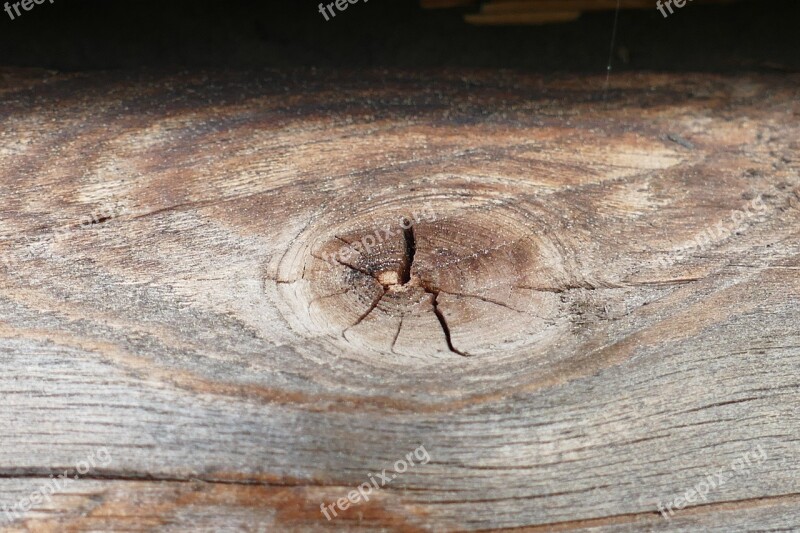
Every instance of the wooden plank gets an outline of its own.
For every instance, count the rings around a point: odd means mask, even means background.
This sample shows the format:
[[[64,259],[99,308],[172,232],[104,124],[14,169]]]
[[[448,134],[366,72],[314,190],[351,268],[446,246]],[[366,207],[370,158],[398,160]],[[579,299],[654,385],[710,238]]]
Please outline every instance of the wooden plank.
[[[374,531],[426,531],[413,517],[413,507],[403,508],[401,504],[380,493],[357,513],[353,507],[336,517],[334,524],[320,522],[317,502],[337,498],[352,487],[277,486],[209,483],[201,481],[146,481],[80,480],[31,512],[25,524],[9,526],[5,531],[127,531],[158,530],[211,532],[237,530],[266,532],[273,531],[328,531],[332,529]],[[667,521],[657,514],[647,513],[625,515],[513,530],[532,533],[590,530],[594,532],[681,531],[703,531],[727,533],[736,525],[764,531],[792,528],[800,521],[800,500],[796,497],[777,497],[744,502],[713,504],[688,509]],[[0,480],[0,493],[9,497],[27,498],[32,487],[39,487],[44,481],[40,478]],[[406,510],[411,517],[402,516]]]
[[[577,19],[581,16],[581,11],[533,11],[519,12],[515,11],[507,12],[503,11],[494,13],[484,12],[464,15],[465,21],[476,25],[532,25],[545,24],[557,22],[569,22]]]
[[[572,21],[580,17],[583,12],[604,11],[618,9],[644,9],[651,10],[655,8],[655,2],[651,0],[492,0],[482,4],[479,13],[465,14],[465,20],[470,23],[478,25],[533,25]],[[737,0],[698,0],[698,3],[730,3]]]
[[[423,75],[382,71],[358,75],[325,71],[158,74],[60,74],[4,70],[0,87],[0,215],[2,266],[0,277],[0,515],[12,520],[9,530],[233,529],[296,530],[361,527],[367,530],[437,531],[532,527],[541,530],[734,530],[798,528],[800,237],[799,78],[795,76],[619,75],[605,93],[601,77],[543,77],[453,70]],[[319,510],[404,461],[407,469],[328,522]],[[46,490],[63,473],[80,479]]]

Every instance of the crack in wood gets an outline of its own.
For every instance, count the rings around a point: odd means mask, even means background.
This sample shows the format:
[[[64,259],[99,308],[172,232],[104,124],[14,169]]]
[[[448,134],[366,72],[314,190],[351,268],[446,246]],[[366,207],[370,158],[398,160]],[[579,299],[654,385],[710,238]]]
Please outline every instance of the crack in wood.
[[[382,288],[381,294],[377,296],[366,311],[359,316],[355,323],[342,331],[342,336],[347,341],[346,332],[359,324],[371,314],[378,306],[383,297],[393,288],[413,286],[422,288],[425,293],[432,296],[432,310],[440,325],[448,347],[450,351],[464,357],[469,357],[468,354],[458,349],[453,345],[451,331],[446,319],[438,305],[438,296],[442,291],[427,281],[417,278],[412,278],[412,271],[417,249],[416,235],[408,217],[402,220],[403,232],[403,257],[399,270],[395,272],[384,272],[374,273],[366,271],[337,259],[337,262],[356,271],[374,278]],[[390,349],[393,353],[403,322],[402,318],[395,334]],[[475,298],[506,307],[517,312],[521,312],[505,304],[475,296]],[[335,237],[343,242],[347,242],[339,236]],[[470,295],[456,295],[469,297]]]
[[[386,294],[386,291],[383,287],[381,294],[376,298],[373,301],[369,308],[361,315],[359,317],[355,323],[342,331],[342,335],[347,341],[345,334],[347,331],[359,325],[370,313],[377,307],[381,300]]]
[[[407,284],[411,279],[411,270],[414,260],[416,252],[416,240],[413,227],[411,224],[409,219],[403,219],[403,233],[405,248],[404,260],[399,275],[399,283],[403,285]]]
[[[521,314],[529,314],[502,302],[481,296],[477,295],[445,291],[440,289],[440,292],[454,296],[468,298],[472,298],[496,305],[501,306]]]
[[[394,337],[390,350],[393,354],[397,354],[394,350],[396,344],[400,334],[403,325],[403,321],[404,317],[402,316],[401,316],[397,331]]]
[[[537,292],[546,292],[559,294],[575,290],[584,290],[593,291],[602,288],[593,285],[587,282],[583,283],[567,284],[561,287],[542,287],[515,285],[511,288],[518,289],[529,290]],[[621,288],[619,287],[613,286],[611,287],[601,287],[604,288]]]
[[[450,329],[444,315],[438,306],[438,301],[439,291],[434,292],[426,287],[425,290],[428,293],[433,295],[432,303],[433,311],[439,322],[444,333],[447,345],[450,351],[464,357],[469,357],[469,355],[455,348],[452,342]]]

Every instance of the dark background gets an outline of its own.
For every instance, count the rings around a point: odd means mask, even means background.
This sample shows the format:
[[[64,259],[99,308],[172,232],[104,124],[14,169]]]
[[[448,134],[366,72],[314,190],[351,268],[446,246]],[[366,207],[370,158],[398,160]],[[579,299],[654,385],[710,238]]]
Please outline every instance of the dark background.
[[[574,23],[518,27],[477,27],[463,23],[463,9],[422,10],[415,0],[374,0],[356,3],[327,23],[317,10],[318,1],[284,0],[280,2],[136,0],[56,0],[36,6],[12,22],[4,11],[0,11],[0,65],[34,67],[64,70],[111,69],[137,67],[288,67],[292,66],[357,67],[393,66],[406,67],[464,66],[517,68],[539,71],[606,72],[614,12],[588,13]],[[800,0],[754,0],[711,6],[689,3],[666,19],[654,8],[648,11],[621,11],[614,57],[614,70],[730,71],[800,71]]]

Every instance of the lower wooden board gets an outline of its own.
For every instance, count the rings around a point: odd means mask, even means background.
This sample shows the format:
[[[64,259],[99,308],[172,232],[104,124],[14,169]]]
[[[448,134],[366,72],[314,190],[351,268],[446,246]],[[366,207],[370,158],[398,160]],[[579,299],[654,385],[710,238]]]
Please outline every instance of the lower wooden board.
[[[359,510],[353,508],[340,513],[333,523],[321,522],[318,501],[329,501],[352,489],[348,486],[337,487],[285,486],[258,484],[223,484],[198,481],[121,481],[81,480],[27,514],[26,521],[7,527],[7,531],[217,531],[328,531],[337,529],[364,531],[410,531],[447,530],[443,523],[436,526],[417,515],[415,506],[384,493],[377,496]],[[666,520],[658,513],[635,513],[514,529],[514,531],[535,532],[589,531],[597,532],[682,531],[705,531],[725,533],[735,530],[771,531],[793,530],[800,521],[800,498],[793,496],[758,499],[750,501],[709,504],[690,508]],[[0,481],[0,495],[23,500],[29,497],[31,488],[43,484],[42,478],[19,478]]]
[[[800,76],[633,74],[605,77],[533,76],[514,72],[298,71],[66,74],[6,69],[0,77],[0,521],[7,531],[283,530],[453,531],[510,528],[533,531],[687,531],[793,530],[800,527],[800,323]]]

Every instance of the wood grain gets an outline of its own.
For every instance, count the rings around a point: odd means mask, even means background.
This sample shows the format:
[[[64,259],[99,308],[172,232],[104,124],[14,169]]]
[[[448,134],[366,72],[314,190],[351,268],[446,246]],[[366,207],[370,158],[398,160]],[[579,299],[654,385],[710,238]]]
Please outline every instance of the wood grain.
[[[605,93],[602,77],[530,76],[509,72],[302,71],[69,74],[6,70],[0,79],[0,250],[3,260],[0,276],[0,520],[7,531],[186,530],[314,531],[334,528],[379,531],[442,531],[527,528],[531,531],[793,530],[799,527],[800,275],[800,93],[798,76],[616,75]],[[319,511],[423,444],[431,460],[414,466],[329,522]],[[61,474],[77,475],[78,464],[102,450],[111,458],[17,515],[4,513]],[[655,506],[673,501],[721,469],[737,474],[665,520]],[[759,447],[765,458],[739,470],[741,456]]]

